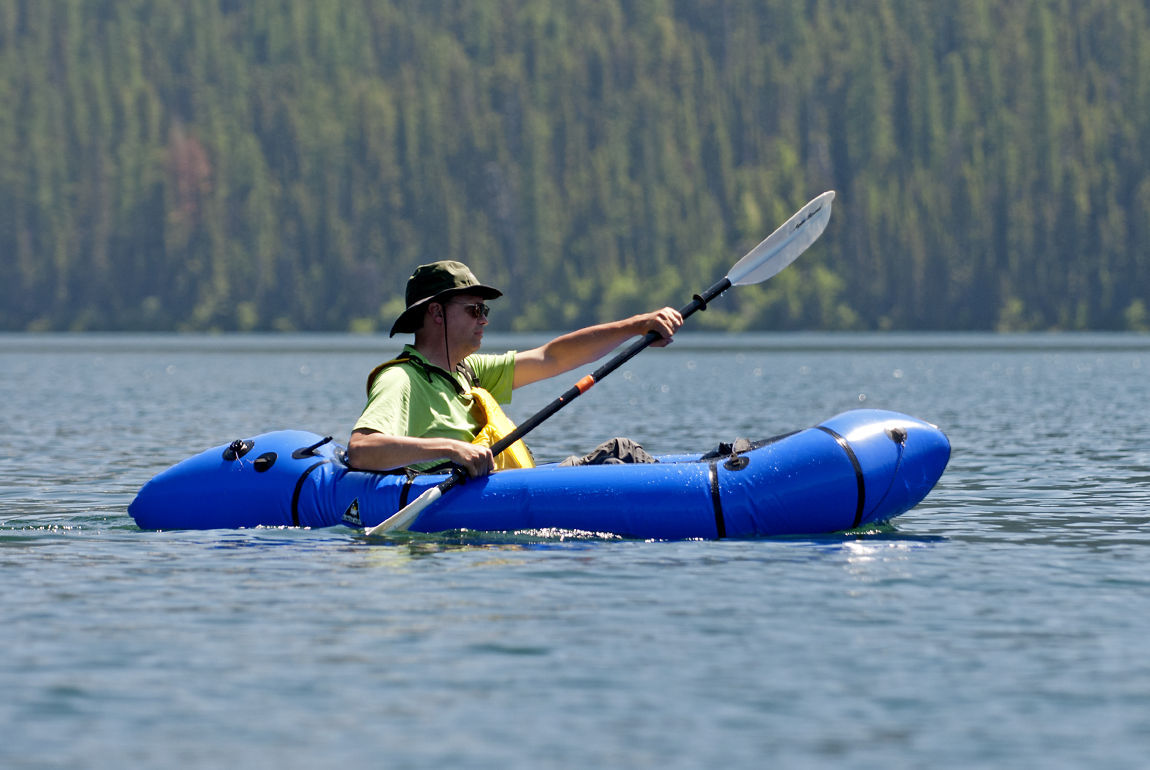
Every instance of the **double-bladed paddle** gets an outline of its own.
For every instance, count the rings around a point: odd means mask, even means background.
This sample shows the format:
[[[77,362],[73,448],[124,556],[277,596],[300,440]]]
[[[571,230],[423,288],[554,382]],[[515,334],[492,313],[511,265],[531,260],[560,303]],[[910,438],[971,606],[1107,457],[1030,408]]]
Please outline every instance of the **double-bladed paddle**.
[[[809,202],[734,265],[724,278],[699,295],[680,311],[684,319],[707,306],[709,302],[733,286],[758,284],[770,279],[794,261],[821,235],[830,217],[834,191],[827,191]],[[584,377],[568,390],[491,447],[493,455],[497,455],[623,364],[660,338],[659,332],[651,331],[618,354],[592,373]],[[446,480],[424,492],[412,502],[378,525],[367,530],[366,535],[373,536],[410,528],[421,512],[452,488],[466,479],[466,473],[457,467]]]

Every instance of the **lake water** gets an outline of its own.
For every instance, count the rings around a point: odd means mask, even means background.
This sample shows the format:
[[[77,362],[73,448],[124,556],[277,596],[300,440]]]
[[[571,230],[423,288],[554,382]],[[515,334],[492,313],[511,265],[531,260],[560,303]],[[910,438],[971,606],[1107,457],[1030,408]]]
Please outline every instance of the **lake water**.
[[[416,536],[372,543],[350,529],[142,532],[125,513],[136,490],[155,473],[202,448],[278,427],[305,428],[345,440],[362,404],[365,373],[399,346],[385,338],[341,336],[0,336],[0,622],[0,767],[763,767],[1146,767],[1150,743],[1150,336],[682,335],[669,349],[646,351],[533,433],[530,444],[544,459],[584,451],[610,435],[631,435],[655,453],[697,449],[739,436],[757,438],[793,430],[859,405],[900,410],[940,425],[953,442],[952,464],[927,501],[882,529],[834,536],[718,542],[644,542],[563,536]],[[575,374],[523,390],[509,411],[521,420],[575,382]],[[524,348],[539,338],[506,336],[489,339],[488,349]]]

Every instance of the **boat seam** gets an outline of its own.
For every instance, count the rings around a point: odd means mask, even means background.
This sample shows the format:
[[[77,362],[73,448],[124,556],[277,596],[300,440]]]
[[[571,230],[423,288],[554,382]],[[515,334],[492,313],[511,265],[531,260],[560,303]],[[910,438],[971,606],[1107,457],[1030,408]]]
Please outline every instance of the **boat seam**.
[[[830,435],[846,453],[853,467],[856,476],[857,490],[857,504],[852,529],[857,527],[861,524],[865,505],[865,478],[859,461],[853,449],[844,437],[829,427],[819,425],[818,429]]]
[[[725,519],[723,512],[718,477],[717,461],[712,461],[708,463],[709,467],[709,478],[711,498],[714,511],[715,521],[718,539],[722,539],[726,537]]]
[[[299,499],[303,485],[305,481],[315,469],[323,465],[331,463],[331,460],[321,460],[306,469],[300,476],[296,483],[292,498],[291,511],[293,526],[299,527],[300,523],[298,507]]]

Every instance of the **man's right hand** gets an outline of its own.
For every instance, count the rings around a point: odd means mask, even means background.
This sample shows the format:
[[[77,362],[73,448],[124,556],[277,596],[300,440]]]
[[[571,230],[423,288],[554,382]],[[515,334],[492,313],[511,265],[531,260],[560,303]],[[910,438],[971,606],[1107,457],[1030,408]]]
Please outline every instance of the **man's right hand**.
[[[470,478],[483,477],[495,470],[494,457],[490,448],[482,445],[472,444],[460,441],[451,440],[451,447],[450,460],[464,469]]]

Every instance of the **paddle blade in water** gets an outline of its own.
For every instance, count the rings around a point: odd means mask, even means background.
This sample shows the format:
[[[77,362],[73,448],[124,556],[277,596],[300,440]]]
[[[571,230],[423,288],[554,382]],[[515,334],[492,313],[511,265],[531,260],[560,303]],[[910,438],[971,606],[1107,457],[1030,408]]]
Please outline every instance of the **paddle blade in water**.
[[[757,284],[771,278],[794,261],[821,235],[830,217],[834,191],[826,191],[808,203],[746,255],[730,270],[727,276],[733,286]]]

